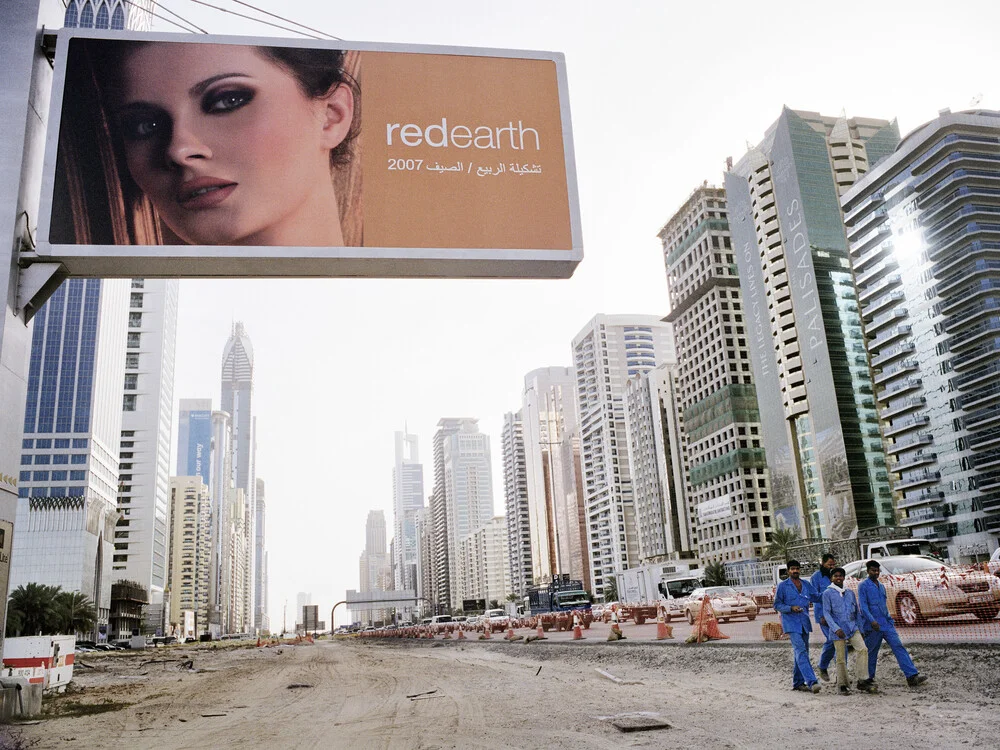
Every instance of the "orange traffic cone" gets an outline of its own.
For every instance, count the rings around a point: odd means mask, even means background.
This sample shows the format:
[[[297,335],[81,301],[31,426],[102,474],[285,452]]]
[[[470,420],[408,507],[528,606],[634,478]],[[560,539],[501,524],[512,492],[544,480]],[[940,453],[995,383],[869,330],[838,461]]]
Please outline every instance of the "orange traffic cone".
[[[505,639],[509,641],[515,639],[514,629],[512,624],[509,624],[508,630]]]
[[[259,648],[260,646],[261,648],[261,642],[260,637],[258,637],[256,646]]]
[[[697,620],[687,641],[699,643],[715,639],[727,639],[730,637],[724,634],[719,630],[718,622],[709,599],[706,595],[702,600]]]
[[[539,615],[537,622],[536,635],[536,639],[546,639],[542,622],[542,619]]]
[[[484,639],[492,639],[492,629],[488,622],[484,628]]]
[[[672,639],[672,629],[666,623],[662,604],[658,607],[657,624],[657,640]]]
[[[460,624],[458,631],[457,639],[460,640],[465,640],[466,638],[464,631],[464,629]]]
[[[582,634],[582,631],[580,618],[578,614],[574,613],[573,620],[573,640],[580,640],[585,638]]]

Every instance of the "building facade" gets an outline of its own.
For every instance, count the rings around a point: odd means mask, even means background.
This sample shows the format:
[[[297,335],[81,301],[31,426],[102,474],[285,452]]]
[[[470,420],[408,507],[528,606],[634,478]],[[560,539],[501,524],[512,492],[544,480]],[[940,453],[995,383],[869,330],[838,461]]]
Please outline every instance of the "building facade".
[[[501,438],[505,507],[507,523],[508,572],[513,593],[522,599],[526,594],[527,588],[533,581],[530,520],[525,462],[525,450],[521,410],[515,413],[509,412],[504,415]]]
[[[678,369],[677,364],[665,363],[644,374],[632,376],[626,384],[626,430],[634,500],[639,563],[643,564],[671,559],[692,559],[694,555],[684,481],[679,422],[676,409],[675,385]]]
[[[671,311],[667,318],[674,326],[678,361],[675,396],[682,444],[674,459],[681,471],[688,516],[691,547],[702,562],[747,560],[761,557],[772,531],[770,479],[755,388],[751,351],[751,333],[764,334],[758,320],[748,322],[729,227],[729,213],[725,190],[704,184],[695,190],[658,233],[663,246]]]
[[[168,578],[169,596],[169,631],[180,638],[196,637],[209,632],[209,579],[211,551],[210,534],[211,506],[208,487],[200,477],[172,477],[170,481],[171,502],[170,555]]]
[[[393,477],[393,504],[394,538],[393,555],[394,589],[399,590],[417,590],[417,542],[416,515],[424,506],[423,467],[420,462],[417,436],[404,431],[394,434],[395,446]]]
[[[387,531],[384,511],[371,510],[366,521],[366,545],[359,562],[360,593],[391,591],[393,586],[392,562],[387,550]],[[386,623],[389,613],[385,610],[369,610],[357,610],[363,624]]]
[[[504,516],[497,516],[468,535],[459,543],[457,551],[459,578],[459,597],[461,601],[473,599],[484,599],[488,607],[504,605],[507,595],[511,593],[511,583],[509,571],[508,535]]]
[[[901,525],[909,527],[916,537],[929,539],[946,548],[949,558],[958,563],[979,562],[997,548],[1000,520],[1000,388],[995,381],[1000,371],[1000,208],[996,188],[1000,170],[1000,112],[972,111],[960,113],[947,112],[908,135],[893,154],[876,165],[843,198],[851,258],[889,462]]]
[[[525,375],[521,411],[524,417],[525,468],[527,485],[533,574],[536,583],[547,583],[554,575],[567,574],[573,579],[582,581],[589,591],[590,574],[582,479],[579,468],[579,431],[576,413],[574,369],[566,367],[549,367],[535,370]]]
[[[265,486],[264,480],[258,477],[255,481],[254,512],[254,551],[255,559],[254,568],[256,572],[254,580],[254,626],[259,631],[269,630],[270,624],[268,615],[266,594],[267,586],[267,575],[265,541],[266,517]]]
[[[625,420],[625,384],[630,377],[648,372],[666,361],[675,361],[671,326],[652,315],[596,315],[572,341],[579,432],[591,580],[594,594],[602,597],[606,583],[614,580],[613,574],[638,564],[638,552]]]
[[[122,419],[122,385],[125,379],[126,341],[134,341],[128,329],[128,280],[72,279],[61,285],[34,317],[18,487],[17,530],[11,554],[10,589],[32,582],[57,586],[87,595],[96,604],[99,624],[106,627],[110,606],[114,528],[118,518],[119,457]]]
[[[434,530],[435,578],[434,605],[443,611],[457,610],[461,604],[458,588],[457,563],[458,544],[470,533],[483,525],[493,517],[492,471],[489,437],[479,431],[477,418],[444,418],[439,421],[433,444],[435,476],[431,507],[431,520]]]
[[[163,595],[167,577],[170,461],[174,377],[179,283],[176,279],[131,279],[127,317],[128,345],[125,355],[124,395],[120,447],[120,472],[118,490],[118,508],[121,515],[116,529],[112,573],[114,579],[136,582],[147,588],[148,596],[146,628],[151,632],[163,631],[164,623]]]
[[[796,528],[805,538],[848,538],[856,529],[894,523],[894,512],[878,415],[839,199],[871,166],[891,153],[900,139],[897,126],[884,120],[824,116],[785,109],[759,146],[752,148],[725,176],[730,228],[748,319],[747,329],[763,440],[770,476],[769,510],[778,526]]]

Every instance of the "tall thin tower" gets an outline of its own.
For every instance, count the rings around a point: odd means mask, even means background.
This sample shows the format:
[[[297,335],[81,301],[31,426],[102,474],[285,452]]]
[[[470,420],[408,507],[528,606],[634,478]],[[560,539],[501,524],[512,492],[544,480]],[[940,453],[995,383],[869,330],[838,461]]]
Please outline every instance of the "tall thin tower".
[[[395,461],[393,473],[394,558],[392,562],[394,571],[394,585],[397,590],[417,590],[417,542],[416,513],[424,507],[423,467],[419,460],[418,437],[405,432],[395,432]]]
[[[237,321],[225,346],[223,355],[221,393],[221,408],[230,415],[232,436],[232,473],[236,490],[243,490],[247,506],[251,509],[255,509],[255,450],[254,421],[252,409],[254,356],[252,344],[242,322]],[[249,536],[251,595],[250,610],[254,613],[255,607],[252,596],[258,590],[256,565],[257,555],[252,549],[256,543],[255,527],[256,513],[250,512],[250,527],[247,531]]]

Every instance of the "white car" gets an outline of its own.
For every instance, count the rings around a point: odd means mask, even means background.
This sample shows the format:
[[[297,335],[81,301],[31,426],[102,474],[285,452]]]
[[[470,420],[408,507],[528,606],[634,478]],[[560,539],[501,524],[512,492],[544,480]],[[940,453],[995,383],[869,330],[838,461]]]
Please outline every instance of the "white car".
[[[504,609],[490,609],[485,612],[483,617],[488,620],[491,625],[495,627],[499,625],[505,627],[508,625],[510,617]]]

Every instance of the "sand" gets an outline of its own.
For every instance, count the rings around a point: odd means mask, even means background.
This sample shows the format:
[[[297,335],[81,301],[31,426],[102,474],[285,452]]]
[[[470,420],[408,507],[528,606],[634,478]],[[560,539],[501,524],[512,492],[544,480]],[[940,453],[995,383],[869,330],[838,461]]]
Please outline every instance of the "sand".
[[[41,723],[17,729],[37,748],[351,748],[606,748],[801,748],[817,746],[884,748],[996,747],[995,711],[1000,694],[1000,648],[993,646],[914,646],[911,653],[930,679],[922,688],[910,689],[885,649],[878,673],[881,693],[840,696],[828,685],[819,696],[791,691],[791,649],[787,643],[751,645],[727,642],[699,646],[676,643],[603,642],[510,644],[502,642],[361,641],[347,639],[276,648],[171,647],[136,653],[81,656],[96,669],[78,668],[68,694],[47,700]],[[624,732],[664,724],[671,728]]]

